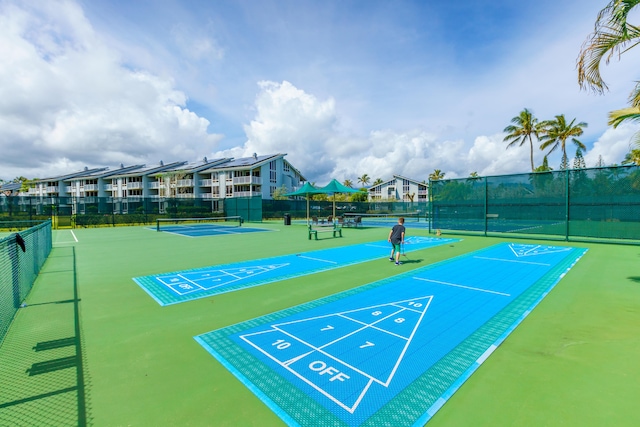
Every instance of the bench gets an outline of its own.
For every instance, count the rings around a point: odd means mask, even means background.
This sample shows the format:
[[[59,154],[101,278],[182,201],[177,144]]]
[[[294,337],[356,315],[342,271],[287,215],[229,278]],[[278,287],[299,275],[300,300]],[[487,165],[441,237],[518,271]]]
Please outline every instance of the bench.
[[[353,226],[357,228],[359,225],[362,226],[362,217],[360,216],[357,216],[353,217],[349,217],[345,218],[344,225],[348,227],[349,227]]]
[[[318,233],[329,232],[333,232],[333,237],[337,237],[336,234],[342,237],[342,228],[337,224],[316,225],[309,225],[308,232],[309,240],[311,240],[313,234],[315,236],[315,240],[318,240]]]

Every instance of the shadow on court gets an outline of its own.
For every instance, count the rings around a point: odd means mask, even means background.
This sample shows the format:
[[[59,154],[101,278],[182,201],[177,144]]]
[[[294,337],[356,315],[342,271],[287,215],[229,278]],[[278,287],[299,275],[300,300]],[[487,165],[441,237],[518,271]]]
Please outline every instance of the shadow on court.
[[[0,425],[24,426],[43,425],[68,425],[87,426],[87,415],[85,397],[85,381],[82,356],[82,342],[80,331],[75,266],[75,247],[54,249],[58,256],[51,258],[45,266],[42,286],[35,287],[23,307],[19,309],[9,332],[0,346]]]
[[[402,263],[403,264],[418,264],[423,262],[425,260],[421,259],[410,259],[403,256],[402,256],[400,260]]]

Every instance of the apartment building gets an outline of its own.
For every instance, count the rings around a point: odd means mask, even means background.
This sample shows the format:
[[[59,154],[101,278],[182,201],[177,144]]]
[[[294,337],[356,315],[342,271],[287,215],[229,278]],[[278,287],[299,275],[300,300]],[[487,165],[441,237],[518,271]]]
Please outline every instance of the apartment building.
[[[22,195],[44,198],[67,198],[89,203],[92,198],[127,199],[132,202],[142,198],[149,199],[184,198],[214,200],[232,197],[249,197],[260,196],[264,199],[272,199],[274,191],[278,188],[284,187],[286,191],[292,191],[307,179],[284,158],[287,154],[275,154],[259,156],[255,153],[252,157],[238,158],[203,159],[192,163],[181,161],[166,164],[162,161],[156,165],[133,165],[110,169],[106,167],[89,169],[54,177],[35,180],[28,192]]]
[[[428,183],[419,181],[398,175],[393,175],[393,178],[385,182],[373,186],[368,189],[370,201],[383,201],[428,202]]]

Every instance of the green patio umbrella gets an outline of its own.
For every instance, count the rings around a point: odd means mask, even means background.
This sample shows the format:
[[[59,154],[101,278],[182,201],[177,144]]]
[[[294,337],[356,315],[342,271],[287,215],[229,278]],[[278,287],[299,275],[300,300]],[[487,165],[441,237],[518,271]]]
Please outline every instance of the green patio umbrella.
[[[305,196],[307,202],[306,206],[307,208],[307,225],[309,225],[309,195],[317,194],[321,194],[323,192],[318,189],[309,183],[307,181],[301,188],[293,192],[284,194],[284,196],[294,197],[297,196]]]
[[[335,198],[335,194],[340,193],[357,193],[360,191],[355,189],[345,186],[335,179],[333,179],[330,183],[323,187],[318,189],[320,193],[329,194],[333,194],[333,220],[335,223],[335,213],[336,207]]]

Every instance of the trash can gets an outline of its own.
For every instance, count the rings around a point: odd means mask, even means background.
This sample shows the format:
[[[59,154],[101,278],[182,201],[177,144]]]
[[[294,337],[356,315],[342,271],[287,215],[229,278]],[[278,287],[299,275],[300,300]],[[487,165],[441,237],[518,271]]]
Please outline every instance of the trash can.
[[[284,225],[291,225],[291,215],[289,213],[285,213],[284,216]]]

